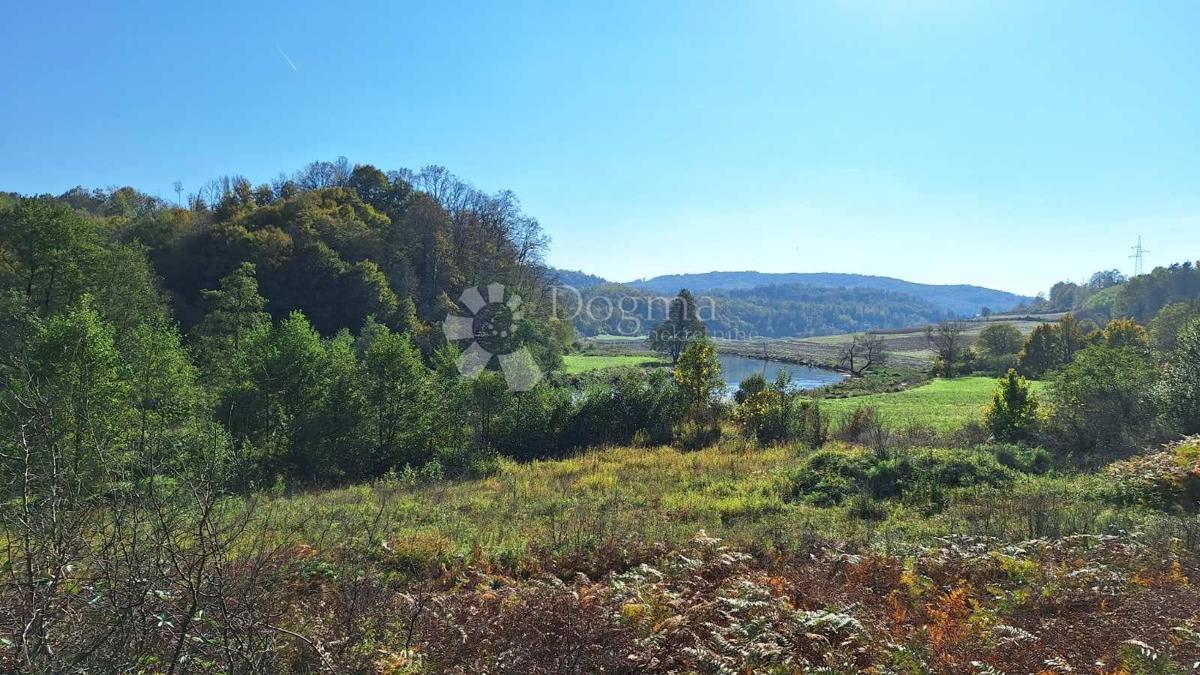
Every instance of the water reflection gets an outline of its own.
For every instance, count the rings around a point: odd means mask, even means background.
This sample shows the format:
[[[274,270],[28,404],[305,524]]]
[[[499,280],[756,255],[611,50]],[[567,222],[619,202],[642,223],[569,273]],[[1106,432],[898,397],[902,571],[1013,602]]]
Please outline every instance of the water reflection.
[[[791,375],[793,387],[797,389],[811,389],[838,382],[845,378],[843,374],[828,370],[778,361],[758,359],[719,353],[718,358],[727,389],[731,392],[737,389],[739,383],[745,378],[757,373],[763,374],[769,381],[773,381],[780,370],[786,371]]]

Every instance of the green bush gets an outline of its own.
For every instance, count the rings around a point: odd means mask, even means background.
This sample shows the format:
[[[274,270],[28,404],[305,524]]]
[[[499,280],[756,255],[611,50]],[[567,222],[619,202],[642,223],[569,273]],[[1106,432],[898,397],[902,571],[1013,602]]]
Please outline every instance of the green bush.
[[[1052,465],[1052,455],[1045,448],[1032,448],[1011,444],[994,444],[979,447],[983,450],[987,450],[992,454],[1000,465],[1023,473],[1040,475],[1049,471]]]
[[[860,495],[876,500],[899,499],[915,503],[940,503],[944,490],[982,486],[998,487],[1010,484],[1015,476],[1014,470],[1000,463],[991,451],[981,450],[927,450],[890,456],[831,450],[817,452],[785,477],[788,485],[788,499],[818,506],[833,506]],[[1018,466],[1040,465],[1040,455],[1033,451],[1024,454],[1013,451],[1010,458]]]
[[[721,431],[719,424],[702,421],[687,420],[674,428],[674,442],[680,448],[686,450],[699,450],[707,447],[719,440]]]
[[[754,375],[744,380],[735,395],[736,406],[733,411],[733,419],[747,434],[752,435],[762,444],[796,440],[812,448],[819,448],[827,442],[829,433],[829,422],[818,401],[800,400],[797,392],[792,385],[790,376],[781,370],[774,383],[769,383],[760,375]]]
[[[970,487],[980,485],[1000,486],[1009,482],[1013,479],[1013,473],[1002,465],[991,455],[975,451],[949,450],[921,454],[914,457],[915,472],[918,480],[936,487],[949,488]]]
[[[869,404],[856,407],[850,415],[837,430],[835,436],[840,440],[875,447],[881,445],[889,435],[878,407]]]
[[[1032,393],[1028,382],[1013,369],[1009,369],[1005,377],[1000,379],[992,401],[984,413],[984,423],[995,439],[1009,442],[1026,440],[1036,433],[1038,426],[1038,399]]]
[[[886,499],[900,496],[908,485],[912,485],[915,469],[909,456],[901,456],[877,461],[866,470],[867,485],[872,496],[879,499]]]
[[[1055,374],[1051,387],[1053,410],[1050,424],[1053,440],[1064,450],[1086,453],[1101,453],[1125,450],[1142,446],[1155,431],[1152,423],[1156,415],[1151,389],[1157,378],[1155,366],[1147,350],[1133,347],[1114,348],[1096,344],[1079,351],[1071,362]]]
[[[813,454],[799,467],[786,477],[790,486],[788,498],[793,501],[800,501],[819,506],[831,506],[839,504],[846,498],[860,491],[870,465],[870,458],[862,454],[853,454],[842,451],[826,450]]]

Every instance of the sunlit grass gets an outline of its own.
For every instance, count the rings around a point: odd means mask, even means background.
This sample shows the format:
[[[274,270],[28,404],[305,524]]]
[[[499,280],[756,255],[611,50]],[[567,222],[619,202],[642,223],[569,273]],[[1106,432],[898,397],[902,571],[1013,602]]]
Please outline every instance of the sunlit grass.
[[[609,356],[601,355],[570,354],[563,357],[563,371],[570,375],[579,374],[596,370],[620,367],[649,367],[666,365],[666,361],[652,357],[632,355]]]
[[[842,399],[829,399],[822,403],[835,418],[844,417],[857,408],[868,405],[876,407],[886,421],[895,426],[914,424],[944,430],[950,430],[972,421],[979,421],[997,386],[997,379],[989,377],[965,377],[952,379],[939,379],[901,392],[874,394]],[[1031,382],[1034,392],[1044,392],[1043,382]]]
[[[698,452],[683,452],[669,447],[600,449],[574,458],[526,463],[503,462],[497,474],[483,479],[412,486],[386,482],[265,500],[261,509],[260,528],[281,528],[269,535],[327,550],[350,546],[411,550],[414,556],[434,561],[478,557],[513,561],[551,552],[588,551],[613,538],[670,544],[688,540],[701,530],[749,550],[784,550],[814,539],[907,546],[948,534],[967,532],[1019,539],[1049,533],[1091,532],[1144,517],[1141,511],[1114,508],[1100,500],[1093,476],[1020,476],[1014,484],[1001,488],[964,489],[947,494],[944,508],[930,512],[927,507],[898,500],[879,503],[880,517],[867,521],[855,513],[853,501],[834,507],[819,507],[791,497],[789,476],[812,452],[799,446],[756,447],[733,438]],[[841,452],[863,452],[836,442],[826,447]],[[1031,521],[1030,509],[1046,511]],[[1030,530],[1032,521],[1044,529]]]

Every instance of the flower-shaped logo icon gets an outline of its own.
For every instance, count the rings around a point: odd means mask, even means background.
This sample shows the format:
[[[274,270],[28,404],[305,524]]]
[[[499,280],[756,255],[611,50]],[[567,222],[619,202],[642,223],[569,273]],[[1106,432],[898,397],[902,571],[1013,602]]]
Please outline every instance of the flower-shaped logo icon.
[[[505,300],[505,287],[498,282],[486,285],[486,299],[477,287],[467,288],[459,298],[460,303],[470,312],[470,316],[448,315],[443,323],[443,332],[449,342],[471,340],[470,344],[459,357],[457,364],[460,373],[469,378],[476,378],[496,358],[510,391],[528,391],[541,379],[542,373],[528,348],[519,345],[516,333],[517,322],[523,317],[521,297],[513,293]]]

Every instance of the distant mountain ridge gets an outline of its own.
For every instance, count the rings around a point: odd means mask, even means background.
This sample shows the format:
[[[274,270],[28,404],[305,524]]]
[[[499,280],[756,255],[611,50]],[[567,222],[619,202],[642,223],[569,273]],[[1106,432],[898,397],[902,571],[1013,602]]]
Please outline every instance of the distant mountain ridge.
[[[781,284],[744,289],[710,289],[697,293],[697,314],[713,336],[739,340],[782,337],[799,337],[846,333],[934,323],[948,316],[930,303],[911,295],[871,288],[824,287],[805,284]],[[608,283],[585,287],[572,286],[578,293],[566,292],[557,298],[564,316],[569,317],[580,335],[645,335],[666,318],[668,293],[660,293],[628,285]]]
[[[547,268],[546,273],[546,277],[551,283],[581,289],[610,284],[614,282],[612,282],[601,277],[576,270],[569,270],[553,268]]]
[[[975,316],[985,307],[997,312],[1007,311],[1032,298],[1004,291],[966,284],[950,285],[922,284],[889,277],[846,273],[765,273],[753,271],[733,271],[667,275],[633,281],[629,285],[660,294],[673,294],[684,287],[694,292],[735,290],[799,284],[828,288],[867,288],[905,294],[924,300],[943,312],[960,316]]]

